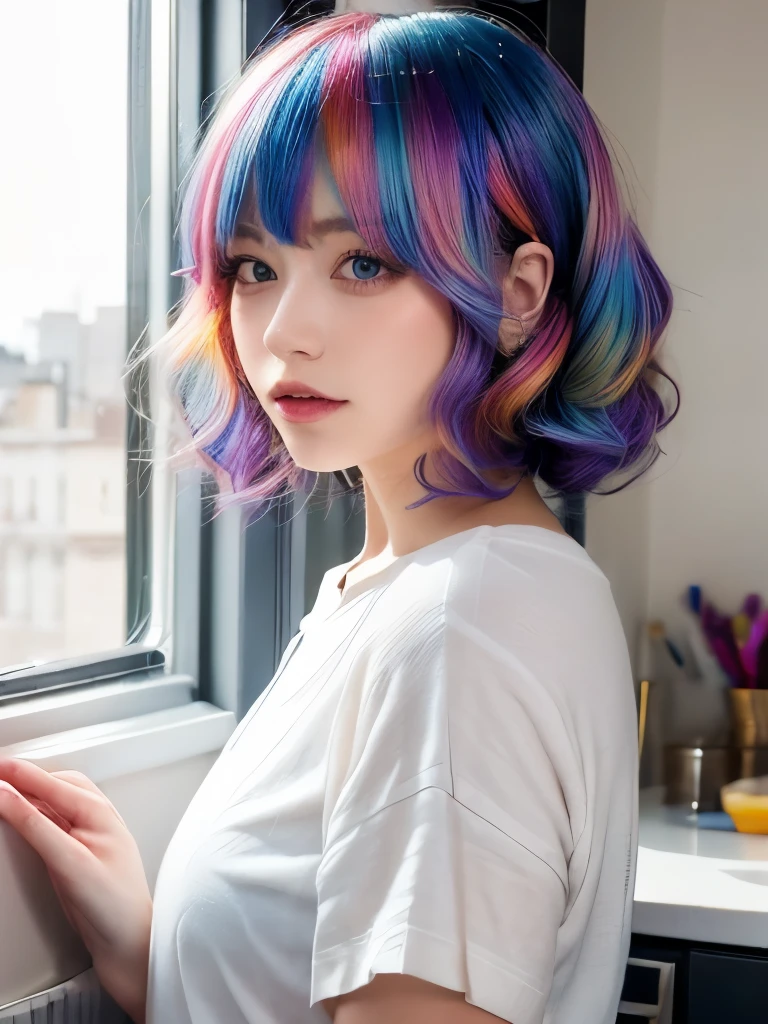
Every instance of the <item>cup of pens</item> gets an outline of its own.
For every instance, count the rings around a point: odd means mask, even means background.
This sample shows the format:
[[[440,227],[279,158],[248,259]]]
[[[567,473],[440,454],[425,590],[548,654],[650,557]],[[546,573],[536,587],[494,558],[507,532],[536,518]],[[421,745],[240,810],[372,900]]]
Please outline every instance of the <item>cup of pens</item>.
[[[748,594],[736,615],[722,615],[710,601],[704,601],[700,585],[690,585],[681,604],[682,634],[676,643],[669,635],[662,619],[645,622],[639,649],[640,701],[638,708],[641,786],[665,785],[665,803],[684,803],[701,810],[709,802],[719,809],[718,787],[733,780],[768,775],[768,610],[759,594]]]
[[[697,617],[700,629],[695,632],[704,640],[713,670],[719,670],[728,689],[731,717],[732,745],[738,748],[741,760],[741,774],[746,777],[755,774],[760,763],[764,768],[768,754],[768,614],[759,595],[750,593],[744,600],[740,611],[734,615],[721,614],[711,602],[702,601],[701,588],[689,587],[688,600],[689,611]]]
[[[728,683],[731,715],[732,744],[740,750],[743,776],[754,775],[757,757],[764,758],[768,753],[768,609],[761,611],[762,602],[759,595],[751,594],[745,599],[741,611],[732,616],[722,614],[710,603],[701,602],[699,588],[690,588],[689,599],[691,610],[698,614],[701,629],[710,652],[716,660]]]

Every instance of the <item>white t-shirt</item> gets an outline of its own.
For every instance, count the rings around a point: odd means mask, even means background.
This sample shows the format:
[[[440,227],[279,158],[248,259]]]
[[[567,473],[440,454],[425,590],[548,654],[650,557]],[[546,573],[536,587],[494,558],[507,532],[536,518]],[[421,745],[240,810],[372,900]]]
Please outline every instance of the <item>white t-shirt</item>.
[[[155,888],[147,1024],[309,1024],[329,1020],[319,1001],[364,986],[378,973],[406,973],[466,994],[468,1001],[513,1024],[614,1024],[630,941],[637,840],[637,717],[627,646],[608,580],[576,540],[540,527],[509,525],[466,530],[407,555],[340,594],[337,586],[345,565],[326,573],[314,607],[286,651],[274,679],[239,724],[189,806],[166,852]]]

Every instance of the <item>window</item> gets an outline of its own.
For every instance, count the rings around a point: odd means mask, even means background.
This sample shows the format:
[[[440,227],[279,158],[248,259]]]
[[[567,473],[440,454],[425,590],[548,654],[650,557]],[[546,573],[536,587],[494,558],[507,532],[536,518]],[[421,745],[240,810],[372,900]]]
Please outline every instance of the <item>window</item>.
[[[0,605],[0,668],[89,654],[125,643],[126,467],[126,404],[121,373],[126,354],[126,269],[129,0],[40,0],[35,4],[4,4],[0,16],[0,76],[6,136],[18,140],[0,164],[0,276],[4,300],[0,304],[0,564],[3,574]]]

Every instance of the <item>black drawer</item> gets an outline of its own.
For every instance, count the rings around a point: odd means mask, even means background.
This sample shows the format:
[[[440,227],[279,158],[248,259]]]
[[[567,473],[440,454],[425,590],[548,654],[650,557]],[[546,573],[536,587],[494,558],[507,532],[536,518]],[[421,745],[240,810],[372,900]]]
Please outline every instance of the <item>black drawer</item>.
[[[757,949],[741,946],[727,946],[690,940],[661,938],[633,933],[629,957],[675,963],[672,1024],[768,1024],[768,949]],[[619,1018],[616,1024],[636,1024],[631,1020],[625,1021]],[[768,914],[766,914],[766,932],[768,936]]]
[[[691,950],[689,956],[688,975],[688,1024],[766,1024],[768,1020],[768,959],[723,953],[716,953]]]

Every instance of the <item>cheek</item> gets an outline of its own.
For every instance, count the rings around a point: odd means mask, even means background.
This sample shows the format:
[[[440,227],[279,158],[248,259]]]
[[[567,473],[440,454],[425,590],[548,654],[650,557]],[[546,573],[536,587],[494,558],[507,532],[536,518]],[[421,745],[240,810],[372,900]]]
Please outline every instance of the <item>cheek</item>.
[[[377,374],[380,382],[388,381],[388,390],[399,406],[410,404],[422,419],[436,383],[449,363],[455,345],[455,324],[449,301],[421,282],[415,292],[397,304],[395,320],[389,324],[387,339],[383,344],[378,360]]]
[[[260,390],[259,372],[268,354],[261,341],[267,325],[261,323],[257,311],[247,308],[244,303],[233,295],[230,308],[230,321],[234,346],[246,376],[257,394]]]

